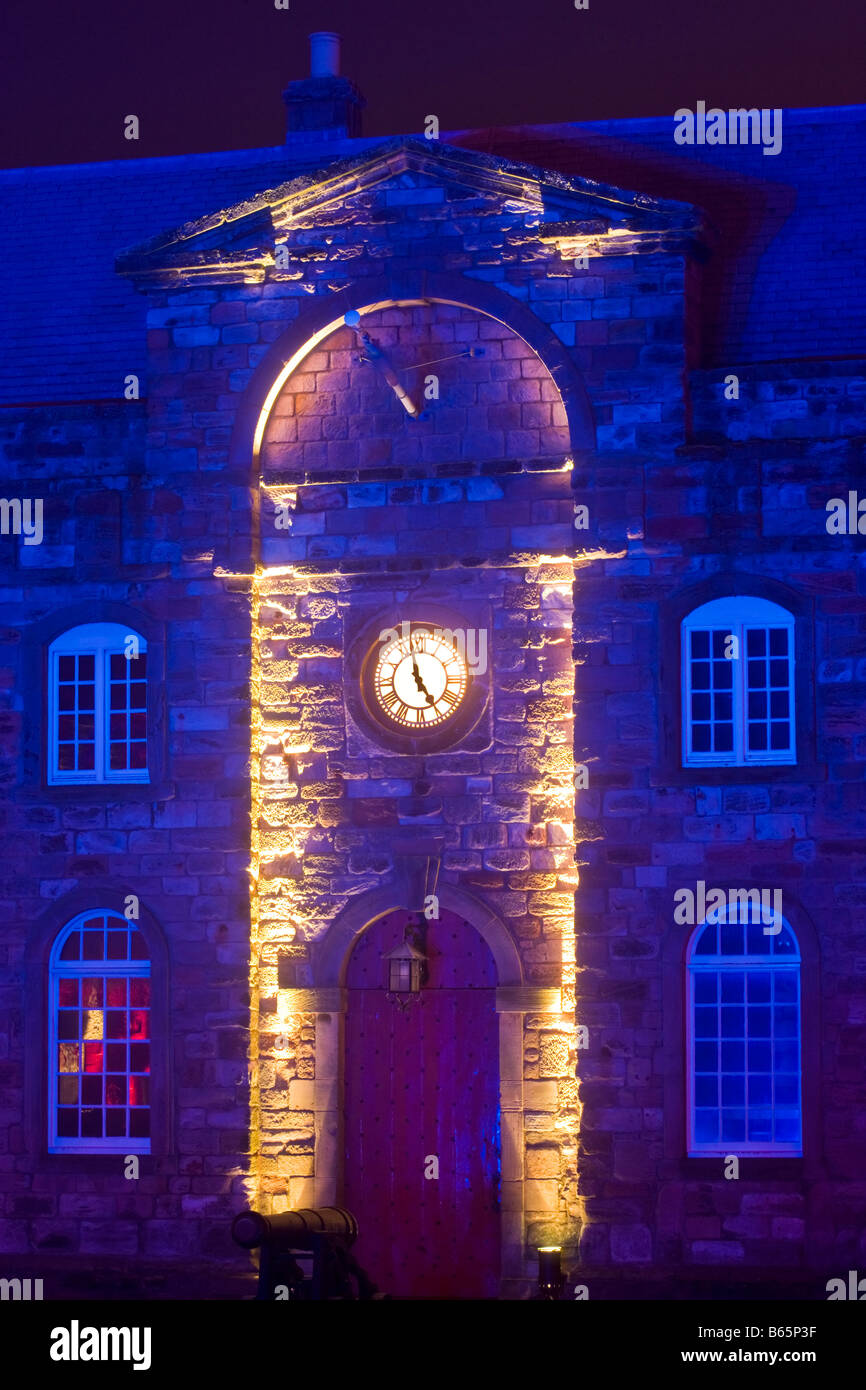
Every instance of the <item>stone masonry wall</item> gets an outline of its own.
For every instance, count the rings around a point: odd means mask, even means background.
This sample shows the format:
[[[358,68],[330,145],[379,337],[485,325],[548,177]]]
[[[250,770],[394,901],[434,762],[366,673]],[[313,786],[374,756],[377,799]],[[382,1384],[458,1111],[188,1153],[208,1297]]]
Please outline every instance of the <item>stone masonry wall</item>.
[[[617,466],[603,460],[575,473],[576,488],[602,511],[628,488],[644,487],[644,518],[621,559],[578,575],[575,587],[576,753],[591,766],[589,788],[578,792],[576,834],[581,882],[577,896],[578,1018],[590,1027],[591,1047],[580,1058],[581,1139],[578,1164],[586,1218],[581,1249],[587,1266],[687,1265],[708,1271],[808,1267],[832,1273],[863,1261],[866,1154],[863,985],[866,968],[866,894],[864,762],[866,755],[866,578],[861,537],[827,534],[826,501],[863,485],[863,363],[777,364],[741,369],[739,400],[724,399],[726,371],[694,375],[695,440],[654,458],[624,450]],[[721,1160],[687,1159],[682,1144],[685,1098],[682,1064],[671,1085],[672,1065],[682,1056],[681,991],[683,953],[691,928],[673,925],[674,892],[701,879],[709,886],[770,885],[782,887],[784,911],[802,941],[816,945],[819,961],[804,971],[804,1005],[819,1029],[818,1058],[807,1056],[806,1150],[803,1160],[741,1160],[739,1181],[724,1181]],[[796,611],[805,681],[800,699],[798,764],[780,768],[683,769],[679,749],[679,595],[692,594],[687,608],[724,593],[768,593]]]
[[[249,797],[249,598],[213,574],[213,549],[228,532],[231,518],[214,473],[195,471],[195,449],[182,457],[148,452],[144,402],[92,407],[43,408],[5,416],[2,425],[4,496],[44,498],[44,543],[27,547],[15,536],[0,537],[3,564],[2,731],[3,830],[0,872],[3,980],[0,1036],[3,1102],[0,1130],[0,1247],[7,1252],[84,1257],[231,1256],[226,1217],[244,1203],[248,1140],[247,1044]],[[45,1041],[35,1056],[25,1048],[25,1010],[38,1007],[37,997],[25,1001],[23,971],[44,946],[82,907],[122,906],[124,893],[134,893],[167,946],[171,1042],[169,1075],[153,1076],[155,1108],[166,1098],[170,1125],[168,1152],[141,1158],[138,1181],[124,1179],[122,1156],[47,1155],[43,1127],[25,1125],[25,1090],[45,1087]],[[156,727],[150,730],[151,785],[47,786],[45,773],[42,658],[48,639],[68,625],[117,617],[148,638],[154,680],[160,663]],[[202,419],[190,398],[175,415],[179,427],[194,431]]]
[[[439,375],[439,396],[421,423],[409,419],[391,391],[369,366],[359,365],[355,335],[339,329],[300,364],[274,404],[263,441],[262,554],[271,567],[257,583],[260,703],[256,723],[262,757],[258,802],[262,1200],[277,1210],[312,1199],[314,1163],[312,1096],[314,1016],[289,1015],[279,986],[281,954],[299,986],[310,983],[310,951],[345,905],[387,882],[395,870],[394,836],[442,837],[441,880],[469,890],[502,916],[517,941],[529,984],[572,987],[573,891],[570,619],[572,503],[561,401],[541,362],[509,329],[465,309],[397,307],[364,317],[364,329],[389,352],[395,368],[481,346],[485,357],[436,363],[402,378],[417,390],[428,371]],[[444,606],[462,625],[488,628],[489,706],[476,729],[455,747],[414,755],[388,750],[352,709],[347,657],[372,618],[375,630],[418,614],[429,604]],[[527,1145],[524,1159],[530,1240],[563,1235],[573,1215],[575,1084],[568,1016],[530,1015],[526,1018]],[[276,507],[287,498],[292,511],[291,533],[275,528]]]

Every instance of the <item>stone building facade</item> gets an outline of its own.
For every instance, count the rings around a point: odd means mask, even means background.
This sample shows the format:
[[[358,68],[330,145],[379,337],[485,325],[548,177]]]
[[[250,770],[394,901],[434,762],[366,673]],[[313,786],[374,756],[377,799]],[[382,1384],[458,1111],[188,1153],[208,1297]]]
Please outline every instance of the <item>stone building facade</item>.
[[[15,380],[1,420],[5,498],[44,498],[42,543],[3,535],[3,783],[0,1242],[6,1260],[81,1264],[237,1262],[229,1221],[248,1204],[268,1213],[341,1201],[346,1183],[347,969],[362,933],[389,914],[422,909],[434,873],[439,907],[478,931],[492,957],[498,1053],[497,1238],[489,1253],[497,1293],[527,1296],[541,1245],[560,1244],[576,1283],[614,1290],[627,1280],[815,1282],[865,1260],[864,910],[866,605],[861,533],[828,530],[827,501],[849,497],[863,475],[862,320],[842,319],[835,349],[816,315],[812,345],[782,298],[776,337],[750,328],[749,304],[787,281],[773,251],[812,204],[779,195],[779,233],[759,150],[724,151],[724,169],[625,130],[501,133],[509,158],[480,136],[362,140],[351,83],[329,102],[300,82],[288,105],[305,116],[284,149],[80,170],[67,186],[141,191],[125,203],[126,244],[103,230],[81,262],[97,314],[84,322],[93,368],[64,374],[63,336],[76,333],[60,312],[58,360]],[[716,1153],[690,1136],[690,954],[701,920],[677,921],[677,893],[697,886],[781,890],[786,928],[799,946],[802,1135],[778,1152],[722,1134]],[[53,1129],[59,933],[92,912],[137,924],[150,962],[151,1056],[148,1140],[69,1143]],[[791,615],[795,745],[790,759],[690,762],[683,748],[683,621],[705,603],[747,597]],[[52,777],[54,643],[88,623],[134,634],[147,654],[147,779]],[[410,737],[381,719],[363,684],[381,633],[405,623],[483,635],[486,660],[471,675],[471,717]],[[823,123],[796,112],[786,179],[810,171]],[[83,1059],[101,1002],[80,996]],[[43,170],[8,176],[25,209]],[[595,181],[607,147],[621,186]],[[412,1160],[423,1201],[425,1144]],[[557,163],[519,158],[542,143]],[[27,333],[27,287],[16,311]]]

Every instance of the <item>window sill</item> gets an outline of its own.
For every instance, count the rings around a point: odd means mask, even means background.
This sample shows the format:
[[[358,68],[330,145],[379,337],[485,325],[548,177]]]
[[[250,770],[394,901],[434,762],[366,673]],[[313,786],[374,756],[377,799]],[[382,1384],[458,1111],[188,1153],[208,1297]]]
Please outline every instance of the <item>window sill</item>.
[[[59,805],[70,802],[99,804],[119,801],[133,801],[150,802],[172,800],[176,795],[176,784],[166,781],[144,782],[78,783],[59,783],[21,784],[14,790],[13,799],[25,803],[44,803],[47,799]]]
[[[705,765],[701,766],[659,765],[649,770],[649,780],[652,787],[718,785],[726,786],[777,783],[821,783],[827,779],[827,764],[814,762],[794,764]]]
[[[40,1154],[34,1170],[42,1174],[97,1177],[122,1176],[126,1154],[119,1152],[96,1151],[88,1153],[52,1152],[45,1150]],[[152,1175],[166,1170],[163,1166],[169,1156],[167,1152],[142,1152],[128,1151],[139,1160],[143,1175]],[[174,1171],[174,1163],[167,1165]]]
[[[757,1181],[770,1181],[777,1180],[794,1182],[815,1177],[814,1166],[801,1155],[780,1155],[776,1156],[739,1154],[732,1151],[726,1156],[689,1156],[679,1159],[677,1176],[688,1181],[713,1181],[724,1180],[724,1167],[727,1157],[738,1157],[740,1164],[740,1180]]]

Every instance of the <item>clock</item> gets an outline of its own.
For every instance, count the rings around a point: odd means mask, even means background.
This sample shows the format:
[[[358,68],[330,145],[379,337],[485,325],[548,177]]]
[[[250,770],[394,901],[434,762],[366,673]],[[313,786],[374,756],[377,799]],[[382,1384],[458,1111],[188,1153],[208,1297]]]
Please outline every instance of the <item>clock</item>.
[[[463,704],[469,683],[466,660],[452,639],[452,634],[428,624],[404,624],[401,632],[392,630],[383,642],[373,662],[371,685],[376,714],[389,727],[411,733],[440,728],[455,718]]]

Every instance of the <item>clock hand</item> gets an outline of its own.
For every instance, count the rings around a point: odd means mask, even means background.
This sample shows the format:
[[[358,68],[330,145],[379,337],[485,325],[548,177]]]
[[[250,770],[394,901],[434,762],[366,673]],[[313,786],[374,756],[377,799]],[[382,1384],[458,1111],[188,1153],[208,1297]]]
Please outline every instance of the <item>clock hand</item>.
[[[413,657],[412,665],[413,669],[413,673],[418,690],[423,693],[427,698],[428,705],[434,705],[435,701],[426,688],[420,674],[417,663],[417,660]]]
[[[399,381],[387,355],[377,342],[364,331],[359,335],[364,346],[366,356],[361,357],[361,362],[368,362],[380,371],[398,399],[410,416],[417,419],[422,413],[419,407]]]

